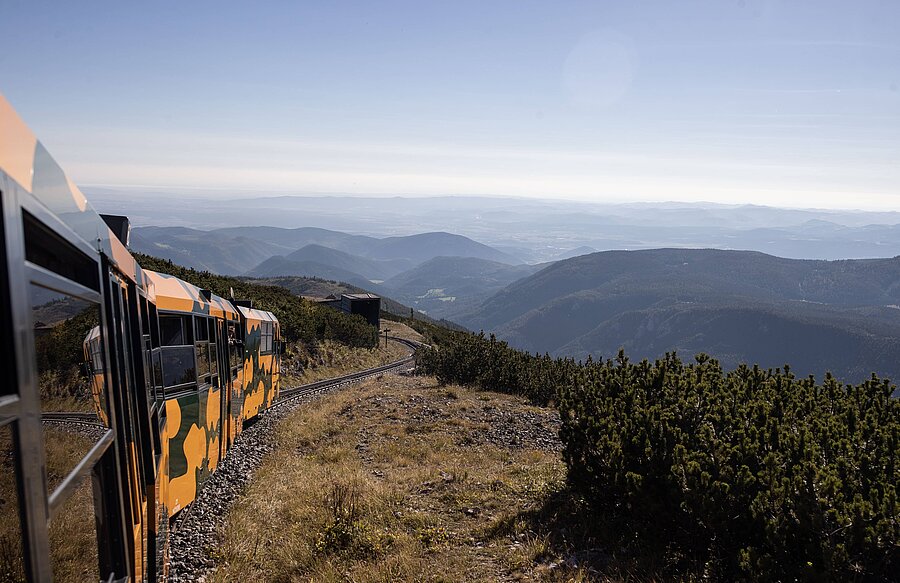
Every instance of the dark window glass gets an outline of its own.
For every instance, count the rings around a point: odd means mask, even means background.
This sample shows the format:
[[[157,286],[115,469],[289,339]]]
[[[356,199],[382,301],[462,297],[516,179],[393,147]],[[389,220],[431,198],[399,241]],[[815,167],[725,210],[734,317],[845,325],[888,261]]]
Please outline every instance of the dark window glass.
[[[230,366],[234,368],[240,366],[240,344],[237,329],[237,325],[234,321],[227,324],[228,346],[229,350]]]
[[[189,344],[184,328],[183,322],[184,318],[180,316],[161,315],[159,319],[161,342],[163,346],[179,346]]]
[[[260,350],[262,354],[269,354],[272,350],[272,339],[273,327],[271,322],[261,322],[260,327],[260,332],[261,336],[260,341]]]
[[[194,317],[195,327],[195,339],[197,342],[204,341],[208,341],[209,337],[208,333],[209,329],[207,321],[209,319],[202,317]]]
[[[205,342],[198,342],[196,345],[197,370],[198,374],[201,378],[201,382],[205,381],[209,382],[207,377],[210,371],[209,358],[209,345]]]
[[[28,261],[51,271],[91,289],[99,292],[99,271],[97,262],[86,255],[56,233],[27,212],[23,212],[23,221],[26,257]]]
[[[210,366],[210,370],[211,374],[216,375],[218,371],[218,365],[216,344],[212,343],[209,344]]]
[[[158,317],[156,308],[153,304],[149,304],[150,331],[151,337],[151,342],[153,347],[158,347],[161,345],[158,327]]]
[[[153,379],[156,387],[163,387],[164,385],[162,369],[162,364],[161,349],[158,348],[154,349],[152,354],[153,370]]]
[[[194,354],[193,347],[189,346],[179,346],[177,347],[165,347],[161,349],[162,353],[161,357],[163,373],[163,380],[166,388],[196,382],[196,371],[194,361]]]

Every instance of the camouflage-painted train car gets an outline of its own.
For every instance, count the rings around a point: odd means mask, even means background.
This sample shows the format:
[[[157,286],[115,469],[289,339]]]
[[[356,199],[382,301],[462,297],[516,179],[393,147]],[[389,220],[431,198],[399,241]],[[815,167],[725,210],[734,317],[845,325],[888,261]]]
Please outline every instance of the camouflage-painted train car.
[[[280,328],[274,315],[231,302],[167,275],[144,271],[127,250],[127,221],[98,215],[7,102],[0,96],[0,297],[0,344],[6,359],[0,391],[0,580],[33,582],[68,581],[165,581],[169,519],[192,500],[205,479],[214,471],[245,421],[271,405],[278,395]],[[86,432],[52,420],[95,412],[98,430]]]
[[[272,404],[278,389],[277,348],[280,338],[277,319],[272,313],[237,306],[218,296],[170,275],[145,270],[155,290],[158,328],[158,342],[155,329],[151,336],[151,366],[156,385],[164,394],[164,406],[160,421],[162,451],[160,500],[170,516],[192,502],[203,483],[215,469],[245,422]],[[270,330],[269,337],[261,336],[261,328]]]
[[[255,417],[261,411],[271,406],[278,397],[280,372],[280,350],[281,334],[279,322],[271,313],[242,306],[237,306],[242,320],[242,330],[245,353],[242,376],[242,390],[239,421],[243,421]]]

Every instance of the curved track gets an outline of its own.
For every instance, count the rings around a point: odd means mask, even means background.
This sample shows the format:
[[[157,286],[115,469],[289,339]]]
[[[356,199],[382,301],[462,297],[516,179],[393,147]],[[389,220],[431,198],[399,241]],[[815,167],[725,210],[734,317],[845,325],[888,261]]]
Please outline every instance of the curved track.
[[[413,351],[404,358],[394,362],[341,376],[323,380],[293,388],[282,390],[279,399],[270,409],[274,409],[304,397],[326,392],[342,386],[348,385],[389,372],[397,370],[410,369],[414,363],[414,351],[423,345],[414,341],[393,337],[387,337],[391,340],[405,345]]]
[[[63,425],[69,425],[82,426],[106,430],[106,426],[100,421],[95,413],[81,412],[44,412],[41,416],[42,422]]]

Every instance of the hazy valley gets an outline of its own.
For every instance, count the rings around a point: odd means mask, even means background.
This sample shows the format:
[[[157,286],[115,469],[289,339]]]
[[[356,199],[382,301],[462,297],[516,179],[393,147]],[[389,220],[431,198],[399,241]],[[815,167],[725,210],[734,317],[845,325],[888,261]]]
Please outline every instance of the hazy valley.
[[[523,350],[579,359],[612,357],[622,347],[632,359],[660,357],[673,350],[686,357],[703,351],[716,357],[729,369],[744,361],[774,368],[790,363],[797,375],[822,374],[827,370],[847,381],[858,381],[873,373],[900,378],[900,256],[898,213],[866,213],[700,205],[618,205],[603,214],[540,202],[500,206],[492,199],[363,199],[360,205],[296,198],[259,200],[262,209],[276,201],[287,204],[277,215],[287,221],[294,211],[315,209],[308,221],[359,227],[352,233],[315,226],[228,226],[207,230],[184,226],[140,226],[141,213],[132,234],[132,248],[198,269],[265,280],[308,296],[364,290],[383,295],[388,311],[407,314],[410,307],[430,318],[448,320],[475,331],[485,330]],[[413,220],[425,226],[447,224],[484,235],[484,240],[441,231],[394,235],[386,233],[411,229]],[[223,201],[203,219],[229,221],[231,201]],[[756,251],[729,251],[720,241],[728,240]],[[806,259],[791,259],[760,252],[768,248]],[[890,259],[851,259],[858,255],[877,257],[879,252]],[[678,248],[694,242],[714,249]],[[628,250],[594,251],[620,244]],[[536,231],[539,212],[543,212],[543,231]],[[841,259],[812,260],[817,254]],[[472,208],[487,201],[477,216]],[[553,235],[567,229],[567,239]],[[667,248],[643,249],[655,243]],[[254,207],[244,219],[253,220]]]

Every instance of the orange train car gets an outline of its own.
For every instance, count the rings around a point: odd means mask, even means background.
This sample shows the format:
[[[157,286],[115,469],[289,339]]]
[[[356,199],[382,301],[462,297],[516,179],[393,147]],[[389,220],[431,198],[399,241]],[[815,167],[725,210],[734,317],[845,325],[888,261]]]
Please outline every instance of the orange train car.
[[[127,250],[127,222],[98,215],[8,103],[0,95],[0,245],[5,260],[0,264],[0,341],[8,358],[0,391],[0,573],[6,580],[36,582],[63,581],[163,581],[170,518],[194,499],[246,422],[278,399],[281,329],[274,315],[212,294],[171,276],[142,269]],[[78,430],[50,420],[95,412],[96,429]]]

